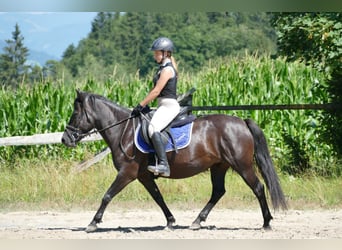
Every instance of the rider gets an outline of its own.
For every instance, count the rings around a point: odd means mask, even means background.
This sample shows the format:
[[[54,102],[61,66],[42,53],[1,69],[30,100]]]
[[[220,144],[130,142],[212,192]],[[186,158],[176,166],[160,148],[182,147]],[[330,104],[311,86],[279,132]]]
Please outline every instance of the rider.
[[[144,107],[157,98],[158,103],[158,107],[151,120],[148,129],[149,137],[150,137],[158,159],[156,166],[150,165],[148,166],[148,170],[157,174],[167,177],[170,175],[170,170],[165,150],[165,146],[162,140],[161,131],[179,114],[180,108],[179,104],[176,99],[177,97],[176,91],[177,79],[177,66],[172,54],[174,47],[173,43],[169,38],[163,37],[158,37],[153,43],[150,49],[154,52],[154,59],[159,64],[159,68],[153,79],[154,86],[147,96],[134,108],[131,115],[136,116],[140,114]]]

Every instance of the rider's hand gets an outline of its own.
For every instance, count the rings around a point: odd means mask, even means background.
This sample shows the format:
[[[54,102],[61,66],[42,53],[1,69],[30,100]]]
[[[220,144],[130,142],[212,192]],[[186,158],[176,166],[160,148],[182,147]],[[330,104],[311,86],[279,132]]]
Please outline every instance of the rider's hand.
[[[142,111],[143,111],[144,107],[139,104],[133,109],[132,113],[131,111],[131,116],[132,116],[136,117],[134,116],[139,116]]]

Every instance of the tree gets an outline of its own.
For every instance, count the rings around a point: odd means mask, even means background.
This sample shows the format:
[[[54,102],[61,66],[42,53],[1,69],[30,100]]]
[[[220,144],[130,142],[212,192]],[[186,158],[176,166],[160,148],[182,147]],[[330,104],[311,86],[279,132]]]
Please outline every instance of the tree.
[[[288,60],[299,60],[311,65],[316,68],[326,73],[329,86],[325,89],[330,95],[330,99],[338,108],[327,112],[322,122],[324,129],[322,132],[323,138],[332,145],[337,153],[342,156],[342,98],[342,13],[337,12],[335,13],[278,13],[273,16],[272,23],[276,30],[278,39],[279,55],[283,55],[287,56]]]
[[[279,54],[282,55],[286,55],[289,60],[302,60],[318,69],[326,72],[329,74],[341,70],[342,60],[342,13],[281,13],[279,14],[275,14],[272,22],[277,31]]]
[[[76,76],[78,72],[78,67],[80,66],[80,62],[79,55],[77,55],[76,51],[76,47],[72,44],[68,46],[68,47],[65,51],[62,56],[62,61],[64,65],[68,68],[72,75],[72,76]]]
[[[16,23],[14,32],[12,32],[12,40],[10,39],[6,40],[7,45],[4,49],[5,53],[0,55],[0,80],[1,84],[6,85],[17,86],[21,82],[23,77],[27,72],[28,66],[25,65],[25,63],[29,54],[28,49],[24,46],[23,42],[24,38],[21,34],[18,23],[17,25]]]
[[[99,39],[102,32],[101,31],[104,27],[107,19],[106,16],[107,15],[103,12],[99,12],[95,18],[91,25],[91,37],[95,39]]]

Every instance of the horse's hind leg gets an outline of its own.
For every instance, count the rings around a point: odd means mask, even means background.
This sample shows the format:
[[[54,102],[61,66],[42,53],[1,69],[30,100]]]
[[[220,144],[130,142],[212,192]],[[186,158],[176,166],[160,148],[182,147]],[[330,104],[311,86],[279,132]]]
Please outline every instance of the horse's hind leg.
[[[270,229],[270,224],[269,226],[270,220],[274,218],[272,217],[267,203],[264,186],[260,181],[256,175],[254,171],[252,166],[249,166],[251,167],[236,169],[236,170],[242,177],[248,186],[250,187],[257,198],[259,202],[261,208],[264,221],[263,228],[268,229]]]
[[[195,220],[192,224],[190,228],[195,230],[196,229],[200,229],[201,227],[201,222],[206,221],[207,218],[211,210],[225,193],[226,192],[225,187],[225,176],[227,169],[227,168],[221,165],[216,165],[211,168],[211,174],[212,190],[212,194],[210,200],[202,210]]]
[[[146,173],[138,177],[138,179],[143,185],[150,194],[154,200],[159,206],[162,210],[166,218],[167,222],[167,228],[172,229],[174,222],[175,224],[175,219],[171,212],[167,206],[161,194],[157,185],[154,180],[153,174],[149,172],[146,172]]]

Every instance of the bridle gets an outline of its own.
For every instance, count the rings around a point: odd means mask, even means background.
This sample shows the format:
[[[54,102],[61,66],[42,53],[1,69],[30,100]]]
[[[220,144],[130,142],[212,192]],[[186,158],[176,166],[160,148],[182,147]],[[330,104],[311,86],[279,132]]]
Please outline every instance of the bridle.
[[[92,130],[88,132],[85,132],[85,133],[81,130],[80,129],[70,125],[67,125],[65,131],[68,135],[73,141],[74,143],[79,141],[86,137],[96,133],[100,133],[108,129],[121,124],[135,117],[136,116],[129,116],[129,117],[119,121],[111,124],[99,130],[95,129]]]
[[[70,125],[67,125],[65,131],[74,144],[75,143],[81,140],[85,137],[89,136],[95,133],[99,133],[104,131],[108,129],[121,124],[127,121],[126,125],[122,134],[121,137],[119,145],[121,150],[127,158],[132,159],[136,158],[135,157],[135,150],[132,156],[128,155],[124,148],[122,139],[127,129],[128,125],[128,121],[137,116],[129,116],[129,117],[119,121],[111,124],[99,130],[95,129],[85,133],[80,130],[80,129]],[[134,119],[133,122],[133,134],[135,134],[135,128]]]

